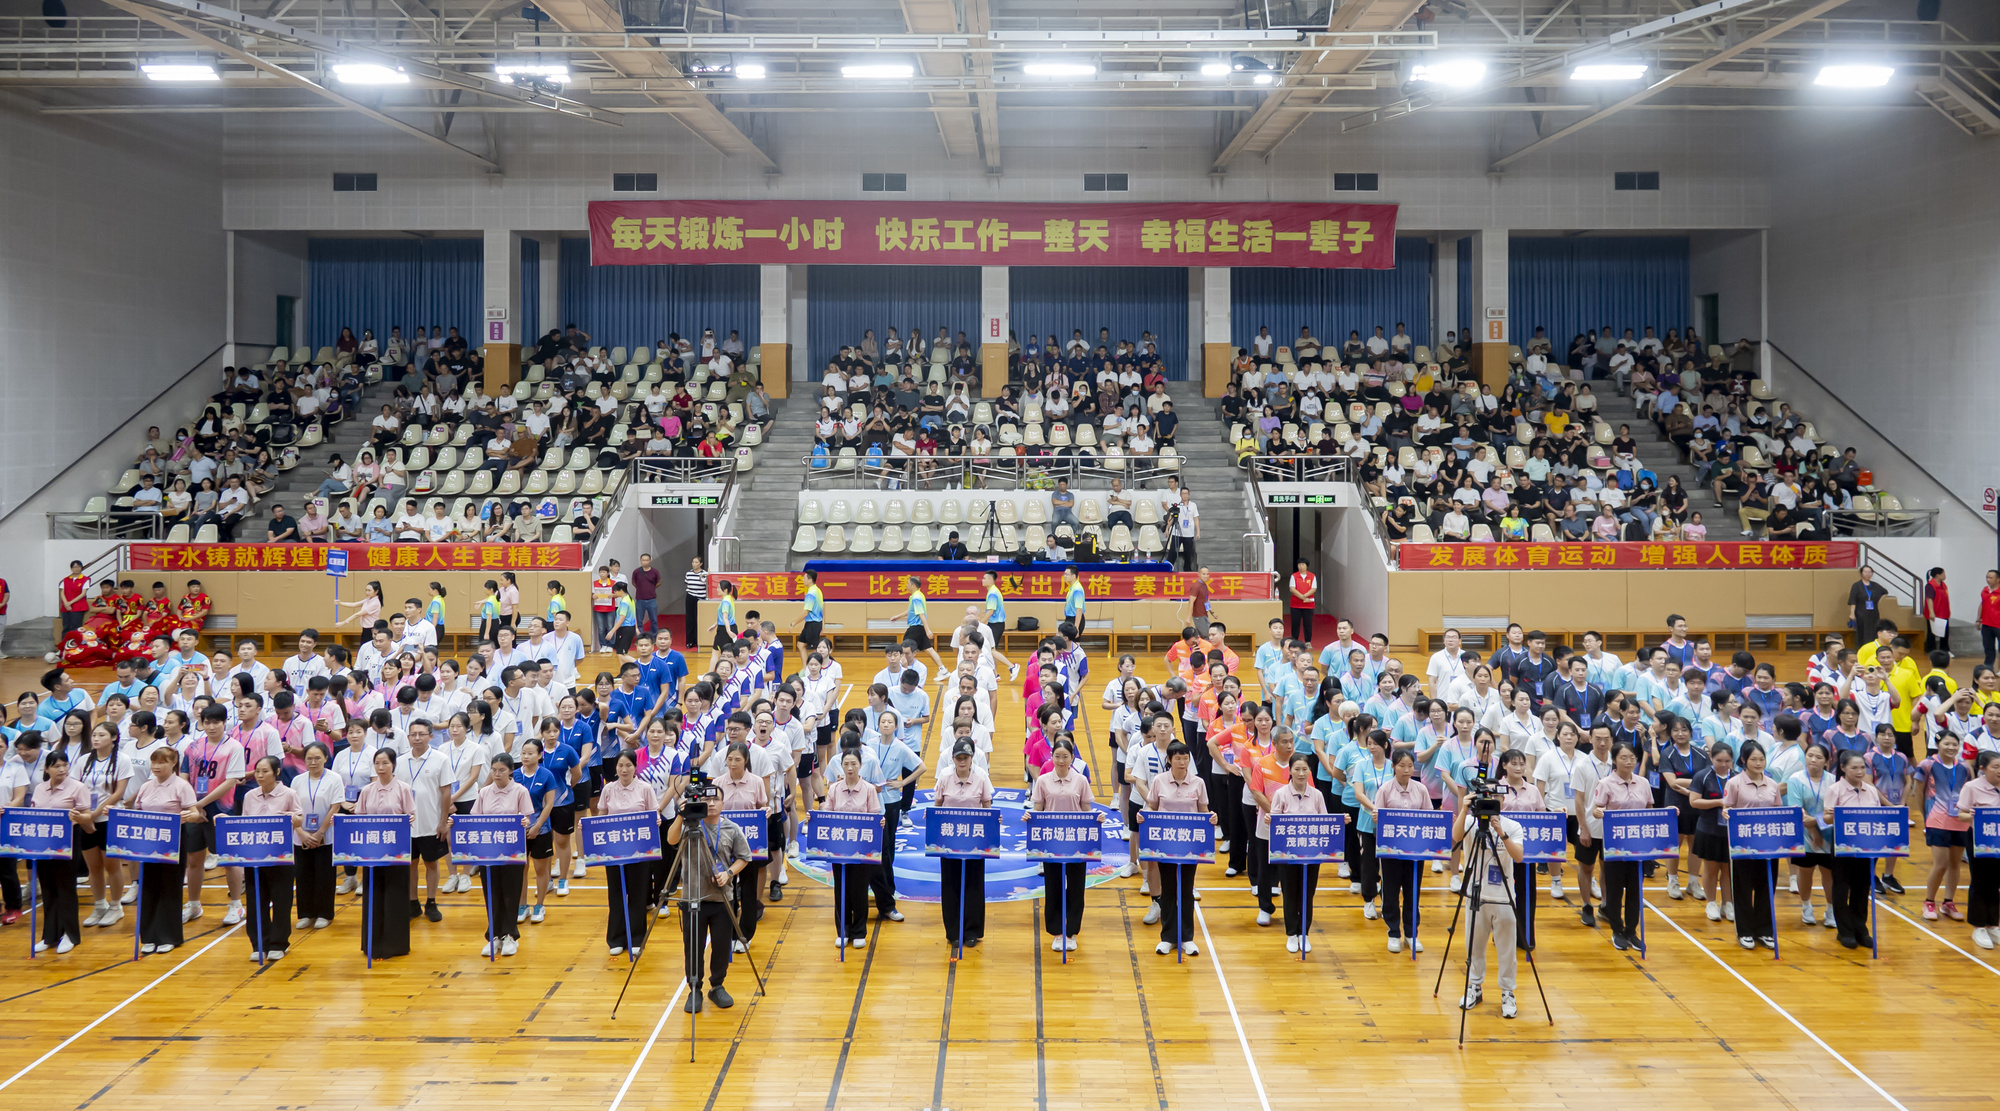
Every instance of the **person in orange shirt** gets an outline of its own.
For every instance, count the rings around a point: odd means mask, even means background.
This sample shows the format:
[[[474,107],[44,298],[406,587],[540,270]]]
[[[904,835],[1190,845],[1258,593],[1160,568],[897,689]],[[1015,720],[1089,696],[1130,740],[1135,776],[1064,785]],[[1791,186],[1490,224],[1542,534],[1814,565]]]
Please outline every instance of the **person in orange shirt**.
[[[1269,862],[1269,809],[1273,793],[1289,779],[1288,765],[1294,749],[1294,735],[1290,730],[1277,728],[1271,708],[1266,705],[1257,707],[1251,719],[1249,736],[1239,745],[1236,765],[1244,773],[1243,820],[1250,836],[1249,869],[1252,889],[1258,899],[1258,926],[1269,926],[1278,908],[1275,903],[1276,871]]]
[[[1243,753],[1242,746],[1249,735],[1249,725],[1240,716],[1241,692],[1220,688],[1216,695],[1215,712],[1205,731],[1206,747],[1210,758],[1209,797],[1219,825],[1218,839],[1228,839],[1224,875],[1233,877],[1247,871],[1249,847],[1243,812],[1244,772],[1238,765]]]
[[[1205,656],[1210,646],[1200,638],[1196,629],[1191,626],[1184,626],[1181,636],[1165,653],[1164,662],[1169,672],[1175,672],[1188,663],[1194,654],[1201,653]]]

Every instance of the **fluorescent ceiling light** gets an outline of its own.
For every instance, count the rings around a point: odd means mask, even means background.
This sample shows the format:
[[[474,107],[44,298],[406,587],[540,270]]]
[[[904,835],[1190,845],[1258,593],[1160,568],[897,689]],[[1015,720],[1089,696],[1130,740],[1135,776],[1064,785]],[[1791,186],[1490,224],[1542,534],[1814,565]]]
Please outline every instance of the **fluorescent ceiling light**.
[[[143,63],[141,69],[152,81],[167,82],[210,82],[219,81],[219,75],[212,65],[204,63],[163,63]]]
[[[912,78],[914,70],[912,66],[905,64],[861,64],[844,66],[841,71],[844,78],[857,80],[876,79],[894,80]]]
[[[409,76],[401,70],[371,63],[336,63],[331,67],[337,79],[345,84],[366,85],[387,85],[408,84]]]
[[[1822,66],[1813,84],[1820,86],[1844,88],[1865,88],[1880,87],[1887,84],[1895,72],[1894,67],[1866,64],[1839,64]]]
[[[494,71],[497,76],[510,83],[517,77],[529,77],[560,84],[567,83],[570,77],[569,67],[562,63],[514,63],[496,64]]]
[[[1477,85],[1483,80],[1486,70],[1485,63],[1475,60],[1445,60],[1417,64],[1412,67],[1411,80],[1455,87],[1469,87]]]
[[[743,80],[761,80],[765,78],[767,73],[766,65],[759,63],[743,63],[736,66],[733,72],[737,78]]]
[[[1094,75],[1097,71],[1096,65],[1090,63],[1068,62],[1031,62],[1023,65],[1023,71],[1026,75],[1057,77],[1077,77]]]
[[[1203,64],[1200,68],[1201,75],[1212,77],[1225,76],[1232,72],[1231,66],[1227,62],[1217,61],[1211,61]]]
[[[1645,63],[1597,63],[1578,65],[1570,74],[1571,80],[1584,81],[1632,81],[1642,78],[1649,68]]]
[[[1268,71],[1264,71],[1256,74],[1253,78],[1253,83],[1257,85],[1264,86],[1273,84],[1275,80],[1275,75]]]

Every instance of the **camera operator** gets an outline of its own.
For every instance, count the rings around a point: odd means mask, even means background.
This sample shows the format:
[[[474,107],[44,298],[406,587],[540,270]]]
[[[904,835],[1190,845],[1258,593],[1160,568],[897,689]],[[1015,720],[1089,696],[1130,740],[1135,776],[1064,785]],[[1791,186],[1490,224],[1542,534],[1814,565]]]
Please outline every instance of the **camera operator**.
[[[732,926],[729,919],[730,886],[750,862],[750,852],[742,829],[722,817],[720,790],[702,780],[689,784],[680,809],[667,829],[667,844],[679,846],[688,831],[686,823],[692,819],[701,848],[682,855],[682,880],[691,896],[699,902],[699,910],[683,917],[684,939],[689,995],[683,1010],[697,1014],[703,1009],[700,993],[702,946],[709,945],[709,999],[721,1008],[733,1007],[733,999],[723,986],[731,959]]]
[[[1501,1011],[1503,1018],[1515,1018],[1516,952],[1513,942],[1516,931],[1516,914],[1513,902],[1514,869],[1508,865],[1520,866],[1525,854],[1521,824],[1501,815],[1502,795],[1499,786],[1482,784],[1468,795],[1466,805],[1458,821],[1455,839],[1466,840],[1468,857],[1473,853],[1479,827],[1491,832],[1494,844],[1478,850],[1477,862],[1482,874],[1468,877],[1466,897],[1469,902],[1476,896],[1477,905],[1466,909],[1471,924],[1468,954],[1468,983],[1461,1007],[1469,1010],[1482,1000],[1487,940],[1493,938],[1498,955],[1498,979],[1502,994]],[[1511,861],[1495,860],[1493,848],[1505,853]]]

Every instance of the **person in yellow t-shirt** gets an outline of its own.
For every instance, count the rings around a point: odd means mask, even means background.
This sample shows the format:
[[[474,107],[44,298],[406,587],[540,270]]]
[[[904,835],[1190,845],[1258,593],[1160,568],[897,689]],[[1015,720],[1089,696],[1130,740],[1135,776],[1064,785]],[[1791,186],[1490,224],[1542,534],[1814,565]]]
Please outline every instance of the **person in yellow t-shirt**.
[[[1862,644],[1856,651],[1856,662],[1863,667],[1876,666],[1878,654],[1887,653],[1899,632],[1893,623],[1885,619],[1879,623],[1874,633],[1874,639]],[[1887,668],[1891,665],[1884,661],[1881,666]]]
[[[1925,691],[1925,686],[1915,661],[1911,659],[1908,638],[1897,636],[1892,639],[1889,650],[1895,662],[1888,670],[1887,683],[1898,695],[1900,700],[1891,710],[1891,725],[1898,738],[1898,747],[1913,759],[1919,758],[1911,749],[1912,710]]]

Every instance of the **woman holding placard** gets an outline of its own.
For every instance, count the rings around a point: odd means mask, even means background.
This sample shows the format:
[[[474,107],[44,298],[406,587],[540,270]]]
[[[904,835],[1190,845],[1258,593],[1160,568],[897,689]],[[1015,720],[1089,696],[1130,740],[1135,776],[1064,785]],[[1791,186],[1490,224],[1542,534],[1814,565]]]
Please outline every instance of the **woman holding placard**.
[[[607,888],[609,892],[606,938],[610,956],[623,955],[628,948],[636,960],[645,941],[651,862],[641,861],[622,865],[605,865]],[[599,814],[654,813],[659,809],[659,800],[650,786],[638,780],[636,757],[632,751],[622,751],[615,759],[616,780],[605,784],[598,802]]]
[[[834,876],[837,919],[836,947],[864,947],[866,943],[867,896],[872,870],[879,865],[834,863],[830,866]],[[840,759],[840,775],[828,788],[822,809],[839,812],[882,813],[883,808],[874,785],[861,777],[862,761],[860,751],[843,744]]]
[[[753,755],[752,746],[742,741],[730,744],[724,755],[725,769],[714,781],[721,791],[720,807],[724,811],[769,811],[770,793],[768,782],[762,774],[753,774],[750,766],[754,755],[759,762],[759,770],[767,770],[769,758],[760,748]],[[754,939],[756,923],[763,913],[761,897],[764,861],[752,860],[739,875],[733,894],[734,909],[741,933],[732,942],[733,952],[747,952],[747,943]],[[767,818],[765,823],[767,836],[771,825]]]
[[[1278,871],[1283,897],[1283,914],[1287,935],[1287,952],[1311,952],[1310,930],[1313,900],[1321,867],[1317,862],[1300,865],[1284,864],[1268,865]],[[1283,787],[1270,786],[1267,792],[1268,812],[1260,810],[1258,815],[1259,837],[1269,842],[1271,821],[1272,816],[1294,814],[1328,814],[1325,798],[1313,783],[1311,760],[1305,753],[1295,753],[1288,758],[1289,782]]]
[[[1620,950],[1639,948],[1641,861],[1621,861],[1604,862],[1604,893],[1602,909],[1611,930],[1613,947]],[[1625,809],[1649,809],[1652,802],[1652,787],[1646,779],[1635,774],[1640,761],[1637,748],[1628,741],[1618,741],[1611,746],[1613,773],[1598,780],[1593,793],[1590,817],[1602,822],[1606,811]]]
[[[253,894],[248,935],[253,946],[252,959],[266,961],[282,959],[289,947],[295,871],[294,864],[281,864],[246,869]],[[296,838],[303,833],[303,809],[295,791],[279,781],[280,758],[265,755],[252,767],[256,788],[243,795],[241,810],[244,817],[283,815],[290,817]]]
[[[1873,858],[1853,856],[1835,856],[1831,865],[1830,907],[1835,918],[1838,942],[1844,947],[1852,949],[1874,944],[1868,929],[1868,907],[1873,868]],[[1830,827],[1838,807],[1879,807],[1884,805],[1880,791],[1871,783],[1865,755],[1857,749],[1841,749],[1838,755],[1839,778],[1828,790],[1821,822]]]
[[[1775,951],[1775,918],[1772,904],[1773,860],[1752,858],[1731,860],[1731,886],[1735,895],[1738,942],[1743,949],[1752,949],[1760,942]],[[1739,751],[1744,773],[1731,779],[1725,789],[1722,826],[1726,836],[1728,809],[1774,807],[1780,805],[1784,788],[1775,780],[1765,775],[1766,755],[1760,742],[1746,740]]]
[[[185,864],[143,863],[140,870],[139,925],[141,953],[168,953],[183,943],[183,923],[178,904],[184,881]],[[181,814],[183,825],[206,820],[192,785],[178,774],[178,754],[165,749],[155,749],[148,764],[152,776],[131,799],[133,808],[150,812]],[[186,851],[184,839],[180,853],[184,862]],[[68,897],[74,907],[73,883]],[[59,750],[48,757],[52,764]]]
[[[492,956],[496,942],[501,956],[515,956],[520,938],[518,907],[521,901],[525,864],[514,863],[485,866],[485,899],[488,905],[489,927],[481,956]],[[525,823],[535,813],[528,789],[514,779],[514,761],[506,752],[499,752],[492,757],[487,781],[472,804],[471,813],[481,815],[519,815]]]
[[[983,938],[985,919],[984,859],[962,858],[943,858],[940,862],[944,928],[948,944],[967,948],[976,947]],[[977,744],[962,740],[953,748],[953,771],[935,782],[932,806],[936,808],[990,808],[994,789],[985,773],[973,765]]]
[[[1191,750],[1184,742],[1175,741],[1167,747],[1168,770],[1156,775],[1148,787],[1146,810],[1180,813],[1207,813],[1211,826],[1219,824],[1216,815],[1210,811],[1207,787],[1204,779],[1193,771]],[[1198,946],[1186,936],[1194,921],[1194,886],[1198,865],[1161,862],[1159,866],[1162,899],[1161,940],[1155,951],[1161,955],[1171,954],[1177,941],[1185,956],[1199,956]]]
[[[362,948],[373,960],[407,955],[409,951],[409,923],[411,916],[407,911],[411,871],[409,863],[363,867],[364,897],[369,922],[362,936]],[[362,815],[406,815],[414,819],[417,804],[411,784],[396,778],[397,753],[393,749],[379,748],[372,751],[373,778],[361,789],[354,803],[354,813]]]
[[[1407,925],[1414,953],[1425,951],[1416,934],[1421,912],[1416,903],[1415,878],[1419,862],[1406,859],[1387,858],[1379,861],[1382,878],[1382,917],[1388,928],[1388,952],[1402,952],[1401,932]],[[1371,819],[1384,809],[1429,811],[1431,807],[1429,788],[1415,776],[1416,756],[1410,749],[1398,749],[1392,759],[1393,777],[1377,789],[1370,811]]]
[[[1970,885],[1968,893],[1967,920],[1973,928],[1973,941],[1981,948],[1992,949],[2000,939],[2000,856],[1973,854],[1970,859]],[[1957,801],[1957,817],[1968,824],[1974,821],[1978,809],[2000,807],[2000,753],[1981,751],[1977,757],[1975,777],[1961,788]]]
[[[290,784],[300,803],[301,818],[298,837],[294,841],[294,878],[296,901],[294,930],[328,927],[334,917],[336,904],[336,869],[332,863],[332,847],[327,841],[332,815],[346,797],[340,777],[329,771],[329,754],[326,744],[314,740],[305,746],[305,771]]]
[[[40,939],[33,945],[36,954],[54,948],[59,954],[69,952],[81,939],[76,888],[75,853],[70,858],[35,860],[35,873],[41,884],[41,904],[44,909]],[[73,825],[72,843],[97,829],[90,802],[90,788],[69,776],[69,758],[62,746],[55,746],[42,763],[46,779],[34,785],[28,804],[37,808],[66,810]],[[168,914],[174,921],[178,933],[178,915]],[[172,767],[171,754],[167,766]]]
[[[1045,928],[1052,937],[1051,951],[1075,951],[1084,904],[1087,864],[1081,861],[1067,862],[1045,861],[1042,866],[1046,902]],[[1052,770],[1038,777],[1031,791],[1030,810],[1023,818],[1032,823],[1038,813],[1090,813],[1094,809],[1089,781],[1074,769],[1076,743],[1071,736],[1065,735],[1057,738],[1051,746]]]

